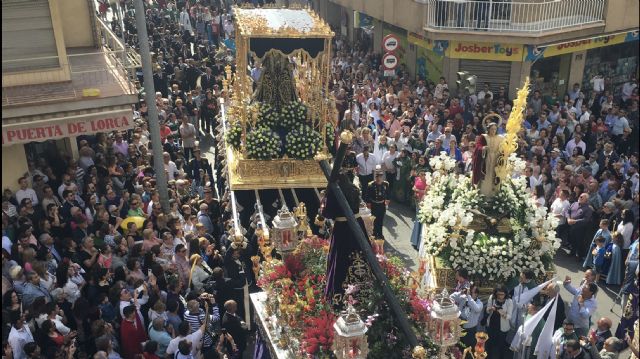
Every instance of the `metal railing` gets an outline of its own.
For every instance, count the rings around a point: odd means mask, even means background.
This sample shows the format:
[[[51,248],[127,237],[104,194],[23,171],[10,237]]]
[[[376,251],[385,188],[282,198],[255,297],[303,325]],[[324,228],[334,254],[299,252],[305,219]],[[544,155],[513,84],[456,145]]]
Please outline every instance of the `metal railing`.
[[[132,94],[136,93],[135,85],[130,81],[128,72],[117,59],[121,55],[116,52],[97,51],[88,53],[69,54],[63,59],[62,64],[50,69],[34,69],[28,66],[20,67],[15,63],[30,63],[54,59],[57,61],[58,57],[48,57],[8,60],[2,61],[3,69],[11,67],[11,71],[3,71],[3,77],[11,77],[10,81],[3,81],[2,96],[2,106],[74,100],[87,97],[109,97]],[[69,77],[59,75],[65,72]]]
[[[102,46],[109,52],[114,55],[119,55],[118,57],[113,59],[120,62],[124,68],[133,70],[135,76],[135,69],[141,67],[141,59],[139,54],[127,44],[123,43],[122,39],[112,32],[108,24],[96,17],[96,21],[98,36]]]
[[[512,32],[523,33],[538,33],[574,27],[579,27],[604,22],[604,11],[607,0],[529,0],[525,1],[511,0],[415,0],[427,5],[427,17],[426,24],[428,28],[438,30],[471,31]]]
[[[88,52],[76,53],[79,49],[69,49],[66,58],[59,64],[58,56],[53,56],[6,60],[2,61],[3,76],[11,77],[11,81],[3,82],[2,97],[2,106],[58,101],[73,100],[86,97],[88,89],[96,89],[100,91],[98,97],[108,97],[126,94],[135,94],[136,68],[141,67],[139,54],[128,46],[124,45],[105,23],[97,19],[96,26],[100,43],[97,49],[92,51],[87,47]],[[62,73],[69,74],[67,79]],[[97,95],[94,90],[93,96]]]

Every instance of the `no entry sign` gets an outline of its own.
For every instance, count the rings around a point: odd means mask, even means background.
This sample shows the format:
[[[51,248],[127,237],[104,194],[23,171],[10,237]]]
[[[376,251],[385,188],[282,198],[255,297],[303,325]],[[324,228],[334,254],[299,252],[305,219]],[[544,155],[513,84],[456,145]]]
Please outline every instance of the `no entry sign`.
[[[383,49],[387,52],[391,52],[396,50],[399,46],[399,40],[397,36],[393,34],[389,34],[383,38]]]
[[[393,53],[389,52],[384,55],[382,59],[383,65],[385,69],[389,69],[390,70],[395,69],[398,65],[398,60],[397,56]]]

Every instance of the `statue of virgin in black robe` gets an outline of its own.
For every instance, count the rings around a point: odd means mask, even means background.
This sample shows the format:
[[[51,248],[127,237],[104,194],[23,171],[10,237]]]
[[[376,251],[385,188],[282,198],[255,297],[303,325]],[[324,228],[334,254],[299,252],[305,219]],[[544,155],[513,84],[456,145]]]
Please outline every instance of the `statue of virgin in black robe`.
[[[352,263],[352,255],[361,250],[359,245],[346,220],[345,213],[341,210],[334,192],[329,186],[321,208],[323,217],[334,220],[334,224],[330,241],[330,248],[328,256],[326,278],[325,297],[335,303],[334,298],[339,300],[344,291],[343,284],[347,276],[350,267]],[[359,190],[348,178],[346,174],[341,174],[339,180],[340,187],[346,198],[351,211],[355,215],[361,230],[366,233],[364,222],[357,214],[359,213],[360,195]]]

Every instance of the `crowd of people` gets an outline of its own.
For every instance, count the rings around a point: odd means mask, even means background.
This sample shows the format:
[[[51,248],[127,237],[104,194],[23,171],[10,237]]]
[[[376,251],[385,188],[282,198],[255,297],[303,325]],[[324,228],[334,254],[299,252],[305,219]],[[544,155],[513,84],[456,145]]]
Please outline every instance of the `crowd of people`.
[[[152,166],[147,110],[144,98],[135,107],[136,125],[133,130],[78,138],[79,158],[60,153],[29,159],[28,170],[19,181],[19,191],[3,191],[2,231],[3,357],[18,359],[89,357],[104,359],[223,357],[239,358],[246,352],[252,324],[246,322],[246,287],[257,290],[250,257],[258,251],[250,242],[246,249],[230,240],[229,231],[233,226],[220,156],[212,164],[202,155],[200,140],[217,138],[218,97],[223,97],[222,80],[225,65],[233,65],[233,23],[226,3],[157,0],[145,9],[154,63],[154,79],[170,198],[168,212],[162,209]],[[568,277],[563,285],[571,296],[565,317],[556,320],[558,349],[563,358],[605,357],[626,347],[626,332],[637,318],[637,284],[633,281],[638,264],[638,105],[638,84],[633,76],[621,89],[607,88],[603,92],[583,93],[576,84],[561,99],[556,92],[544,97],[539,90],[532,91],[517,153],[527,160],[526,177],[531,194],[561,220],[557,230],[566,247],[586,268],[584,282],[574,287]],[[485,132],[482,119],[491,112],[504,118],[498,133],[503,133],[512,104],[506,88],[484,85],[477,93],[450,90],[444,78],[435,84],[422,79],[415,81],[402,69],[393,79],[383,77],[380,59],[365,42],[351,44],[339,35],[334,41],[331,88],[339,112],[337,131],[352,130],[356,137],[345,163],[361,186],[373,183],[388,191],[377,207],[385,207],[389,201],[414,207],[429,188],[425,174],[429,169],[429,159],[443,151],[457,160],[460,173],[469,173],[476,137]],[[489,332],[489,358],[508,356],[512,334],[561,289],[552,282],[533,301],[521,302],[518,297],[537,286],[531,273],[522,273],[518,286],[497,288],[487,302],[482,302],[464,270],[459,270],[454,297],[465,317],[467,334],[483,329]],[[597,306],[598,288],[604,285],[621,286],[623,297],[636,294],[635,309],[615,334],[619,340],[609,339],[615,324],[610,318],[590,318]],[[113,18],[112,28],[133,47],[138,47],[132,9],[116,14],[104,4],[98,11]],[[259,64],[253,64],[252,78],[259,79]],[[376,170],[388,184],[373,179]],[[595,335],[586,336],[595,321]],[[472,344],[473,334],[466,335],[465,343]],[[630,348],[637,358],[637,345]],[[418,233],[411,239],[416,246]]]
[[[526,161],[527,190],[540,206],[544,206],[560,220],[556,230],[565,251],[582,265],[585,275],[579,286],[572,286],[568,276],[563,285],[572,297],[555,322],[557,351],[565,358],[587,358],[605,355],[601,350],[607,349],[611,358],[627,346],[627,329],[631,330],[637,314],[638,222],[639,215],[638,132],[638,87],[635,74],[629,74],[629,80],[621,87],[607,86],[603,91],[584,93],[576,83],[561,98],[556,89],[546,96],[533,84],[528,100],[523,130],[518,135],[518,156]],[[357,135],[345,164],[362,185],[371,184],[376,170],[384,172],[392,201],[416,207],[430,186],[424,173],[431,172],[429,159],[444,152],[456,160],[458,173],[470,174],[477,137],[486,132],[484,117],[494,114],[500,116],[498,134],[504,134],[513,103],[504,85],[492,90],[491,83],[482,84],[476,93],[463,88],[453,92],[443,78],[436,84],[413,80],[402,70],[395,79],[382,78],[380,57],[338,40],[336,57],[333,62],[333,93],[337,100],[341,130],[349,129]],[[488,351],[490,359],[508,357],[516,350],[522,358],[532,356],[542,323],[531,340],[521,347],[512,347],[512,340],[521,326],[561,290],[558,284],[550,283],[533,299],[518,301],[519,295],[537,286],[531,273],[521,273],[519,284],[503,283],[484,304],[478,297],[478,289],[469,283],[465,270],[458,270],[459,287],[452,294],[466,321],[464,344],[474,345],[476,331],[482,329],[489,333]],[[598,306],[596,294],[601,286],[609,286],[619,293],[626,314],[616,331],[610,318],[598,319],[592,335],[586,336],[596,318],[591,318]],[[420,240],[420,225],[417,221],[410,242],[417,248]],[[618,339],[607,339],[613,330]],[[630,294],[635,298],[633,303],[627,301]],[[591,343],[598,350],[590,352]],[[637,345],[630,350],[637,355]]]

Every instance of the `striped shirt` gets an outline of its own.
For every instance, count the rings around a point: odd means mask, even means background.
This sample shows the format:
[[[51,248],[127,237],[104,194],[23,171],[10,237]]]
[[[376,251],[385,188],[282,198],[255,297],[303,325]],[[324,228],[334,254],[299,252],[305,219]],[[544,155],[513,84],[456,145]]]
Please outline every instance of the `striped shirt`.
[[[184,320],[189,324],[191,333],[197,331],[205,320],[205,313],[203,309],[199,309],[199,312],[196,314],[192,314],[191,311],[185,311],[184,316]],[[215,327],[220,320],[219,310],[216,305],[212,305],[210,309],[210,321],[209,328]],[[203,348],[207,348],[213,346],[214,342],[209,330],[203,335]]]

